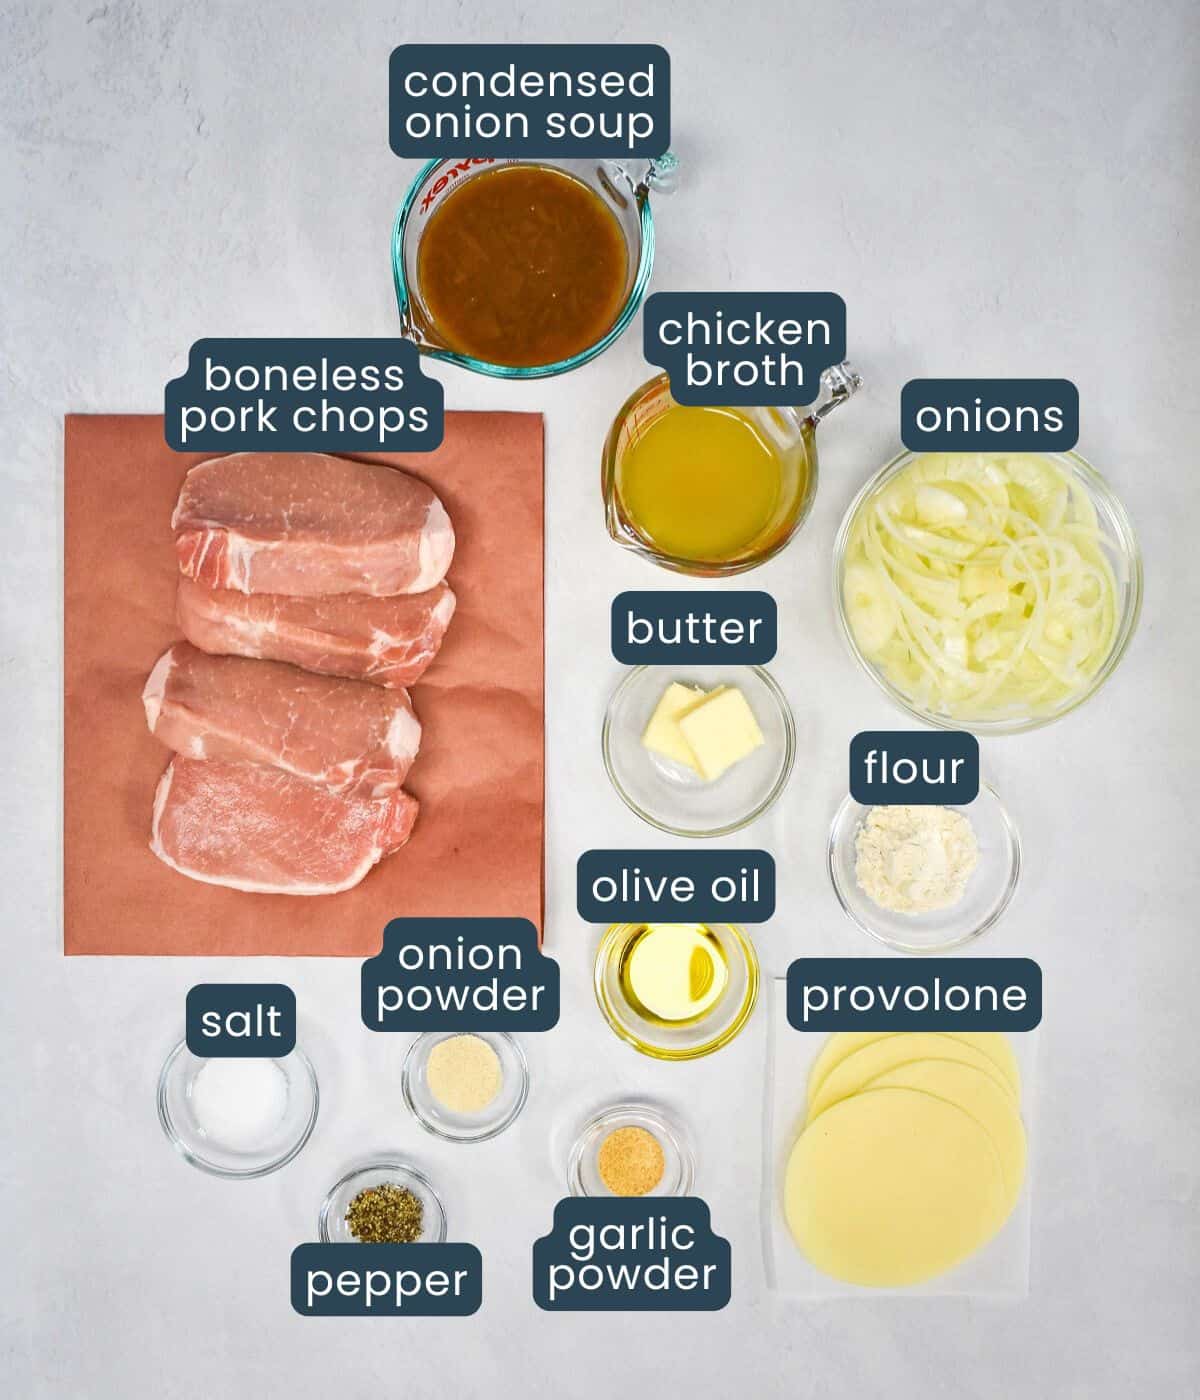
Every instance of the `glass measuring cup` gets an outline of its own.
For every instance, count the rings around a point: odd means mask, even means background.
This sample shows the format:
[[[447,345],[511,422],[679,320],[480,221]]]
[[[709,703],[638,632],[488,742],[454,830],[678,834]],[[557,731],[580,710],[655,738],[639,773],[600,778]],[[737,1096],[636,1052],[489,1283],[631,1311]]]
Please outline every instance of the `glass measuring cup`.
[[[415,342],[421,353],[490,376],[515,379],[550,377],[576,368],[601,354],[624,332],[638,310],[652,272],[655,238],[649,196],[652,189],[666,193],[673,187],[678,160],[669,152],[648,162],[640,177],[613,160],[506,158],[445,159],[430,161],[415,178],[396,217],[392,238],[392,267],[403,336]],[[530,166],[557,170],[576,179],[599,197],[616,219],[624,240],[626,255],[625,290],[621,308],[612,326],[597,341],[569,358],[538,366],[509,366],[489,362],[451,350],[438,342],[435,322],[423,298],[417,271],[420,242],[431,218],[445,194],[473,176],[503,166]]]
[[[665,372],[644,384],[630,396],[617,415],[607,436],[602,457],[602,487],[607,529],[613,540],[664,568],[697,577],[721,577],[739,574],[762,564],[784,548],[806,519],[816,494],[818,475],[816,431],[821,420],[863,386],[861,377],[848,362],[828,368],[821,376],[821,391],[815,404],[803,408],[783,407],[738,408],[777,456],[781,467],[780,490],[771,516],[757,534],[732,556],[706,560],[674,555],[660,547],[639,527],[626,508],[620,488],[622,468],[629,452],[656,420],[676,406]]]

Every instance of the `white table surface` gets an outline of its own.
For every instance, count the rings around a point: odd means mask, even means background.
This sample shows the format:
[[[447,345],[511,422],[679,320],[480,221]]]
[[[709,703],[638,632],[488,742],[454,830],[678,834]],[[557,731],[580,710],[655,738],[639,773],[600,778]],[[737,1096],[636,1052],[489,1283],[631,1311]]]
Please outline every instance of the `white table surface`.
[[[5,969],[0,988],[0,1146],[5,1209],[0,1256],[0,1391],[15,1397],[417,1396],[720,1396],[1183,1397],[1197,1392],[1198,949],[1196,832],[1197,490],[1197,12],[1187,1],[1050,0],[1017,4],[768,3],[500,4],[486,27],[473,5],[264,6],[7,0],[0,9],[0,420],[4,425],[2,537]],[[1125,665],[1098,701],[1048,731],[984,745],[985,762],[1023,829],[1028,866],[1013,909],[982,951],[1036,957],[1045,972],[1030,1300],[1013,1306],[903,1300],[787,1305],[766,1291],[758,1228],[765,1018],[712,1060],[674,1067],[643,1060],[608,1034],[588,984],[595,933],[574,914],[574,862],[584,848],[648,842],[606,783],[596,742],[602,706],[619,673],[607,650],[608,604],[617,590],[671,582],[606,539],[597,496],[597,450],[617,405],[646,375],[637,327],[601,360],[565,380],[514,387],[445,371],[448,407],[543,410],[547,445],[548,948],[563,966],[562,1024],[529,1046],[535,1093],[516,1130],[474,1150],[436,1144],[404,1115],[396,1076],[405,1041],[369,1035],[357,1020],[357,962],[63,959],[59,907],[62,414],[73,411],[159,411],[163,385],[199,335],[389,335],[397,327],[386,252],[391,218],[413,170],[386,147],[387,52],[399,41],[657,40],[671,51],[681,189],[660,203],[656,289],[831,289],[847,299],[852,353],[870,387],[822,430],[822,487],[812,520],[785,555],[744,582],[773,591],[782,614],[777,674],[798,713],[801,757],[784,801],[744,839],[774,851],[780,870],[779,914],[757,937],[766,970],[780,976],[795,955],[869,952],[835,905],[823,866],[823,837],[843,784],[849,735],[897,719],[839,646],[829,600],[830,543],[847,499],[896,445],[900,385],[918,375],[1067,375],[1082,393],[1082,448],[1110,477],[1136,519],[1148,566],[1145,616]],[[530,1248],[561,1191],[563,1142],[578,1114],[619,1090],[654,1092],[676,1102],[699,1140],[701,1189],[734,1250],[734,1302],[719,1315],[545,1316],[530,1301]],[[193,981],[284,978],[294,987],[325,1094],[315,1138],[288,1170],[254,1184],[230,1184],[191,1170],[169,1150],[153,1113],[153,1083]],[[302,1321],[288,1306],[288,1252],[312,1233],[320,1195],[348,1158],[389,1145],[414,1155],[444,1186],[455,1234],[485,1254],[485,1307],[472,1320]]]

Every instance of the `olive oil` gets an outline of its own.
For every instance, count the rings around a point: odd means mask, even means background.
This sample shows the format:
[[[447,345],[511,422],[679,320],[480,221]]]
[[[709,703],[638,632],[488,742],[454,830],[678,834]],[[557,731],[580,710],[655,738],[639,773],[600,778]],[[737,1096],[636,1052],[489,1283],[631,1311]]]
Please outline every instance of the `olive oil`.
[[[635,428],[619,464],[615,486],[624,516],[652,549],[687,561],[718,563],[734,559],[751,549],[778,519],[782,502],[785,470],[781,455],[746,415],[732,408],[690,407],[672,404],[666,411]]]
[[[680,1025],[692,1023],[707,1015],[723,997],[730,977],[726,955],[715,935],[705,924],[645,924],[627,943],[618,972],[619,985],[628,1002],[646,1018],[663,1024]]]

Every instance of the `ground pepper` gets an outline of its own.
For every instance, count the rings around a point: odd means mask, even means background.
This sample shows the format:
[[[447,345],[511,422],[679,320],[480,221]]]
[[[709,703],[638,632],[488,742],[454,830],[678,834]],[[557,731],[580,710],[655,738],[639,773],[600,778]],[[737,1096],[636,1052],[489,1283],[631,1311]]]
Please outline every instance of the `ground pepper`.
[[[345,1218],[351,1233],[360,1243],[410,1243],[419,1240],[423,1231],[423,1204],[409,1188],[385,1183],[362,1190],[350,1203]]]

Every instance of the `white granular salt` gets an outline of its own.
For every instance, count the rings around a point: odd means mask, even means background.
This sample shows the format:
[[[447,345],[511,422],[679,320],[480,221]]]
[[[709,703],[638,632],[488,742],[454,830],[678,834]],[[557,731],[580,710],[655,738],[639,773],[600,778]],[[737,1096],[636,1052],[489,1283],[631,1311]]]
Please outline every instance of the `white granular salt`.
[[[249,1149],[265,1144],[283,1119],[287,1106],[288,1088],[284,1073],[274,1060],[262,1058],[214,1058],[206,1061],[197,1074],[190,1091],[191,1106],[198,1125],[209,1139],[233,1149]]]
[[[969,879],[978,862],[979,848],[971,823],[962,813],[940,806],[893,805],[872,808],[856,834],[856,876],[860,889],[877,905],[892,912],[919,914],[950,907],[962,900]]]

